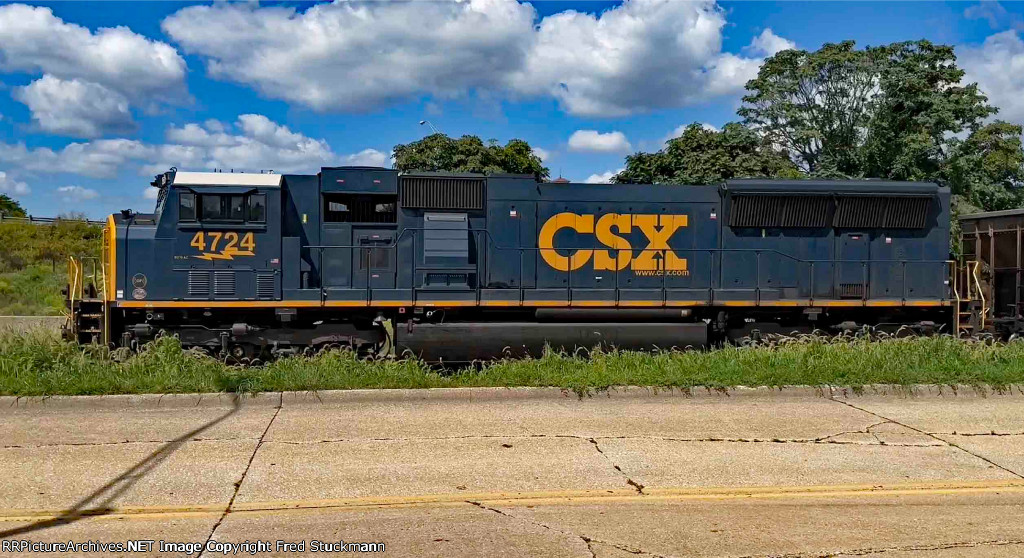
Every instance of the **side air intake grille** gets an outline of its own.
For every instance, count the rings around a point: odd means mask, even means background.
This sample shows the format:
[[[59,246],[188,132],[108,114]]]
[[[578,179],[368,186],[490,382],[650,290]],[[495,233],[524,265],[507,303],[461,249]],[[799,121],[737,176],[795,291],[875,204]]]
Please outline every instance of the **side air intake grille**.
[[[209,272],[205,271],[189,271],[188,276],[188,292],[190,296],[208,296],[210,292],[210,279]]]
[[[271,299],[275,297],[275,277],[273,273],[258,273],[256,279],[257,298],[262,299]]]
[[[485,178],[430,177],[416,176],[401,177],[400,190],[400,203],[403,208],[421,209],[483,210],[485,202]]]
[[[828,226],[831,218],[832,200],[829,196],[758,195],[739,195],[731,197],[730,227],[808,227],[819,228]]]
[[[817,195],[740,194],[732,196],[729,223],[730,227],[782,228],[791,227],[823,228],[827,227],[844,228],[858,228],[917,229],[926,227],[933,198],[929,196]]]
[[[235,271],[214,271],[214,294],[218,296],[231,296],[235,294]]]
[[[932,198],[924,196],[886,197],[856,196],[843,196],[838,198],[834,226],[841,228],[925,228]]]

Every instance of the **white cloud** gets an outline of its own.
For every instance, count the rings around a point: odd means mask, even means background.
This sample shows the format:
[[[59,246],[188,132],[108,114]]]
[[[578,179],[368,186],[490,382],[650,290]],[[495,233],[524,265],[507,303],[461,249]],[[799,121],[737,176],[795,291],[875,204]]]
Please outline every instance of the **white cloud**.
[[[1024,17],[1017,13],[1011,13],[997,1],[993,0],[984,0],[964,10],[964,16],[970,19],[986,19],[992,29],[1006,28],[1007,27],[1020,31],[1024,30]]]
[[[84,137],[93,137],[105,132],[121,132],[131,123],[128,102],[150,108],[164,102],[176,102],[187,96],[185,77],[186,63],[173,46],[134,33],[126,27],[100,28],[95,33],[84,27],[66,22],[55,16],[50,8],[8,4],[0,8],[0,69],[10,72],[42,73],[44,77],[17,91],[16,96],[32,110],[33,118],[44,131]]]
[[[369,148],[357,153],[344,157],[344,161],[346,165],[357,166],[384,166],[390,159],[389,155],[375,149]]]
[[[762,56],[771,56],[781,51],[796,48],[796,43],[792,41],[776,35],[770,28],[765,28],[762,33],[754,38],[745,50],[752,54]]]
[[[998,118],[1019,122],[1024,121],[1024,42],[1016,31],[1008,30],[988,37],[980,47],[961,47],[957,49],[958,63],[966,71],[965,82],[977,82],[983,93],[989,97],[990,103],[1000,108]]]
[[[681,136],[689,125],[690,124],[681,124],[675,128],[664,137],[662,138],[661,143],[664,144],[670,140]],[[713,124],[702,122],[701,127],[709,131],[718,132],[721,130]]]
[[[621,168],[613,171],[607,171],[603,173],[591,175],[584,180],[585,183],[594,184],[609,184],[615,176],[623,171],[625,169]]]
[[[152,187],[147,187],[143,192],[142,197],[147,200],[153,200],[155,201],[158,197],[159,193],[159,189]]]
[[[55,16],[49,8],[28,6],[23,4],[10,4],[0,8],[0,66],[7,70],[48,73],[64,79],[78,78],[100,84],[134,98],[156,95],[167,95],[179,92],[184,80],[186,65],[184,60],[172,46],[137,34],[125,27],[102,28],[93,33],[84,27],[66,22]]]
[[[458,3],[426,2],[400,3],[340,3],[314,6],[301,13],[288,6],[262,7],[224,3],[184,8],[163,20],[162,29],[186,50],[208,58],[208,72],[213,76],[251,85],[265,95],[307,105],[315,109],[362,109],[426,93],[442,97],[461,94],[469,89],[497,87],[507,73],[520,67],[526,55],[535,15],[532,5],[500,0],[474,0]]]
[[[79,137],[97,137],[107,131],[132,131],[135,126],[129,108],[129,103],[125,96],[102,85],[78,79],[63,80],[48,74],[26,86],[14,89],[14,97],[29,107],[33,119],[41,130],[51,133]]]
[[[531,4],[498,0],[470,0],[456,3],[427,2],[318,4],[302,12],[290,6],[260,7],[254,4],[221,3],[183,8],[163,21],[162,29],[187,51],[205,58],[209,75],[252,86],[264,95],[324,110],[362,110],[424,96],[449,99],[476,91],[509,96],[554,97],[569,114],[589,116],[617,116],[704,101],[716,95],[736,94],[755,73],[762,54],[789,43],[766,29],[748,49],[753,56],[722,53],[722,29],[726,23],[724,12],[712,1],[634,0],[595,15],[568,10],[539,19]]]
[[[545,94],[555,97],[568,113],[589,116],[619,116],[658,108],[684,105],[706,99],[710,91],[727,91],[731,89],[717,84],[724,79],[731,80],[721,62],[721,31],[725,23],[724,13],[712,2],[678,2],[670,0],[635,0],[596,15],[570,11],[554,14],[542,20],[537,29],[536,44],[525,66],[513,79],[515,88],[526,93]]]
[[[18,195],[26,195],[31,191],[27,184],[10,178],[6,172],[0,170],[0,193]]]
[[[551,154],[548,150],[533,146],[531,146],[534,155],[541,159],[542,162],[546,162],[550,158]]]
[[[145,174],[165,171],[172,166],[182,169],[218,169],[242,171],[273,170],[280,173],[295,172],[309,173],[318,171],[319,167],[343,164],[382,165],[388,160],[387,154],[370,148],[348,156],[335,154],[325,140],[311,138],[272,121],[263,115],[247,114],[240,116],[232,126],[222,123],[205,122],[202,127],[193,123],[169,128],[166,133],[167,143],[150,144],[128,139],[106,139],[72,143],[59,150],[44,148],[28,149],[23,143],[13,144],[0,143],[0,164],[18,169],[22,172],[41,174],[71,173],[100,178],[111,178],[127,166],[136,166]],[[218,129],[235,131],[210,132]]]
[[[569,150],[581,152],[621,153],[631,151],[632,147],[630,143],[622,132],[618,131],[603,133],[593,130],[577,130],[570,137],[568,141]]]
[[[98,198],[100,193],[95,190],[75,185],[70,185],[57,188],[57,191],[60,195],[63,201],[68,202],[79,202]]]
[[[71,143],[59,150],[47,148],[37,148],[29,150],[23,143],[13,144],[0,143],[0,163],[10,167],[15,167],[25,172],[36,173],[64,173],[81,174],[92,177],[109,178],[115,176],[118,170],[129,161],[143,158],[150,152],[150,148],[139,141],[124,139],[103,139],[89,142],[79,142]]]

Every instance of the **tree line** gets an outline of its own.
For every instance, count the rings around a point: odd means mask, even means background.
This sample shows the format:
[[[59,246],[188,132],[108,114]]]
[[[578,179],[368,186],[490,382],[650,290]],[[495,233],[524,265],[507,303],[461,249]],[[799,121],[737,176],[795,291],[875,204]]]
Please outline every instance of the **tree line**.
[[[939,182],[951,188],[958,211],[997,210],[1024,206],[1024,151],[1021,126],[997,119],[998,111],[974,82],[963,84],[964,71],[957,66],[954,48],[922,40],[858,49],[853,41],[825,45],[817,51],[786,49],[764,60],[756,78],[748,82],[736,120],[716,130],[695,122],[656,152],[638,152],[626,157],[624,169],[612,179],[618,183],[714,184],[732,178],[868,178]],[[550,171],[524,140],[513,140],[504,145],[469,135],[456,139],[437,133],[418,141],[394,147],[395,165],[399,170],[526,173],[547,179]]]

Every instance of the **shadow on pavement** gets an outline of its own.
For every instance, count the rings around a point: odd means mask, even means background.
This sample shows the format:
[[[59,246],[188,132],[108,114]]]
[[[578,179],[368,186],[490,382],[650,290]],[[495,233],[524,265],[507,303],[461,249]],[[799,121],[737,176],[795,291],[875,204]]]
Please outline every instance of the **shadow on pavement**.
[[[0,531],[0,538],[6,538],[53,527],[73,523],[87,517],[93,517],[116,513],[116,509],[110,506],[112,502],[158,466],[186,442],[233,415],[241,408],[241,395],[236,394],[233,398],[233,406],[231,410],[207,423],[168,442],[126,471],[73,505],[70,509],[64,511],[59,516],[9,530]]]

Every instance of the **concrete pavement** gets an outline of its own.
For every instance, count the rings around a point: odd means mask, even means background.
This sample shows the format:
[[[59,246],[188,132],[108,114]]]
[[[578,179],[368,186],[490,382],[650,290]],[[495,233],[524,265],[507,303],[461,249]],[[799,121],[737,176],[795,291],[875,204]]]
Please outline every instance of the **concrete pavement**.
[[[558,389],[405,390],[267,394],[241,398],[225,395],[121,396],[88,398],[0,399],[0,539],[41,541],[150,539],[181,542],[312,541],[384,542],[388,554],[439,556],[864,556],[1024,556],[1024,393],[1018,388],[1004,394],[922,387],[909,391],[882,387],[858,393],[805,388],[678,392],[629,388],[584,398]]]

